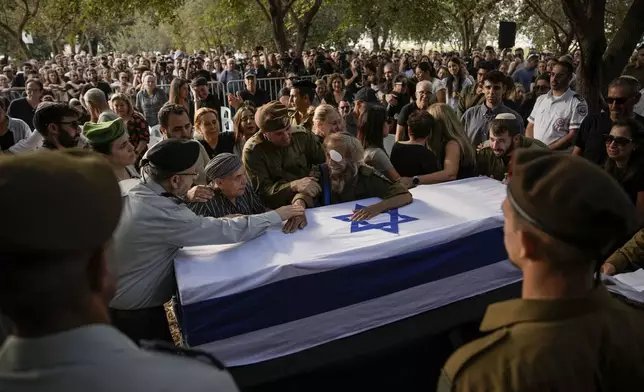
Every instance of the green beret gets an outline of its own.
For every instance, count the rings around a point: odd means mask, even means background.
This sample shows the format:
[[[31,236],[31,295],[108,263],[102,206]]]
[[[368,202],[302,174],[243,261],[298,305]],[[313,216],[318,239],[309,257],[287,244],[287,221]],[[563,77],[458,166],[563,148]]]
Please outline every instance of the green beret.
[[[110,143],[119,138],[125,133],[125,125],[122,119],[119,118],[114,121],[94,123],[89,122],[84,124],[83,131],[84,135],[88,140],[91,145],[96,145]]]
[[[268,132],[272,132],[281,130],[287,128],[290,123],[290,120],[287,107],[278,101],[271,101],[258,109],[255,115],[256,124],[261,131]]]
[[[201,149],[199,142],[192,140],[166,139],[156,144],[148,150],[141,162],[141,166],[148,164],[158,169],[168,173],[178,173],[188,169],[194,165],[199,158]]]
[[[539,230],[559,240],[595,256],[608,256],[614,247],[619,245],[637,230],[638,225],[635,207],[621,186],[609,175],[594,164],[583,158],[564,153],[557,153],[542,149],[522,149],[517,151],[513,159],[512,176],[507,189],[507,198],[516,214]]]
[[[110,240],[119,220],[121,211],[121,197],[118,182],[112,168],[102,156],[89,150],[79,149],[69,149],[53,151],[45,150],[18,155],[0,155],[0,212],[3,228],[0,232],[0,244],[3,252],[61,252],[94,250]]]

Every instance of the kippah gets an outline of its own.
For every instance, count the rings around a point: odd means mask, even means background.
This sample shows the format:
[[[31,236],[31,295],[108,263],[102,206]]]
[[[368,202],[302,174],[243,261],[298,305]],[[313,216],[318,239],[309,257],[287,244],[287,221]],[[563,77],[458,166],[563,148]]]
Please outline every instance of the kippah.
[[[200,147],[199,142],[192,140],[166,139],[153,146],[145,155],[141,162],[142,166],[149,164],[155,168],[170,173],[178,173],[188,169],[196,163],[199,157],[200,151]]]
[[[46,150],[18,155],[8,155],[0,156],[0,212],[3,228],[0,232],[0,245],[5,252],[79,251],[95,249],[109,241],[119,221],[121,210],[121,201],[119,185],[112,168],[102,156],[89,150],[71,149],[52,151]],[[50,207],[44,215],[42,209],[33,207],[43,205],[43,196]],[[32,206],[29,208],[19,208],[19,206]]]
[[[597,256],[606,257],[615,245],[629,237],[638,227],[635,207],[621,186],[609,175],[594,164],[583,158],[564,153],[551,152],[545,149],[519,149],[515,154],[513,161],[512,176],[507,189],[508,200],[516,213],[533,226],[554,238]]]
[[[242,161],[237,155],[229,153],[220,153],[211,160],[205,167],[206,176],[209,180],[213,180],[231,175],[237,171],[242,165]]]
[[[125,132],[125,125],[122,119],[119,118],[110,122],[93,123],[89,122],[84,124],[83,131],[84,135],[92,145],[96,145],[109,143],[121,137]]]
[[[495,118],[497,120],[516,120],[516,116],[514,114],[508,113],[500,113],[502,114],[498,114]]]

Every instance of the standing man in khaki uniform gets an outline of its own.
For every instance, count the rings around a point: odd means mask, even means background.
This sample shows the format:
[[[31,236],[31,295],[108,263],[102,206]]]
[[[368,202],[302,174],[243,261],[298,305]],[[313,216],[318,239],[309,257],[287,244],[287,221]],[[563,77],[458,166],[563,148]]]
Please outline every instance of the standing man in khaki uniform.
[[[296,81],[290,91],[289,105],[291,110],[289,114],[291,125],[295,126],[300,125],[310,132],[312,130],[313,122],[313,109],[311,105],[314,97],[316,85],[308,80]]]
[[[611,391],[641,391],[644,384],[644,325],[641,314],[610,296],[598,279],[599,266],[605,255],[637,227],[635,208],[625,193],[612,178],[591,162],[579,157],[542,150],[520,150],[514,158],[513,175],[507,189],[507,197],[503,204],[505,244],[509,258],[523,273],[522,298],[494,304],[488,307],[480,328],[487,335],[458,349],[445,364],[438,386],[439,391],[578,391],[588,392]]]
[[[322,190],[316,180],[308,176],[312,166],[325,162],[325,154],[323,149],[314,134],[299,126],[291,126],[287,108],[278,101],[273,101],[258,109],[255,118],[260,131],[253,136],[246,142],[243,153],[243,162],[254,188],[266,206],[273,208],[289,205],[297,193],[304,193],[313,198]],[[296,217],[299,228],[303,228],[306,223],[304,217]],[[292,225],[287,221],[287,227]]]
[[[519,148],[538,149],[544,149],[548,147],[545,144],[538,140],[526,137],[520,134],[521,129],[520,120],[514,115],[510,113],[503,113],[498,115],[489,123],[489,139],[483,143],[481,148],[477,151],[477,174],[490,177],[500,181],[504,181],[508,174],[508,170],[512,157]]]
[[[217,360],[211,357],[208,364],[188,357],[209,357],[203,353],[169,346],[156,346],[167,352],[180,352],[187,355],[181,357],[143,350],[125,335],[110,325],[108,304],[114,293],[116,283],[110,271],[112,233],[117,226],[122,209],[121,195],[114,171],[103,157],[88,150],[45,151],[0,157],[0,214],[3,224],[0,236],[0,311],[15,324],[15,329],[0,348],[0,391],[25,392],[81,392],[213,391],[228,392],[237,391],[234,381]],[[51,206],[44,216],[41,210],[16,208],[17,204],[39,205],[44,194]]]

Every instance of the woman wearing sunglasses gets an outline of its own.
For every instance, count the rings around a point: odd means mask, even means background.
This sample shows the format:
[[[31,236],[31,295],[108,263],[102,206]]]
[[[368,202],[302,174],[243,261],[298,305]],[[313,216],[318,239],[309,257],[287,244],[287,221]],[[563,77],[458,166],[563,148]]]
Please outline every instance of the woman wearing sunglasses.
[[[644,141],[644,129],[640,123],[633,119],[617,120],[613,125],[609,134],[604,135],[605,144],[606,144],[607,159],[604,166],[605,170],[619,182],[636,206],[639,216],[641,222],[644,222],[644,153],[642,149]]]

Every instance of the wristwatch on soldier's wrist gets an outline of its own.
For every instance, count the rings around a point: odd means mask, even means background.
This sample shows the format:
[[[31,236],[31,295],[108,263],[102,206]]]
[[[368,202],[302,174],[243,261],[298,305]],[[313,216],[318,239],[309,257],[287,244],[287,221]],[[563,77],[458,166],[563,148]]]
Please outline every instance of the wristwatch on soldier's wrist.
[[[420,183],[419,177],[418,176],[414,176],[412,179],[412,184],[415,186],[419,185]]]

